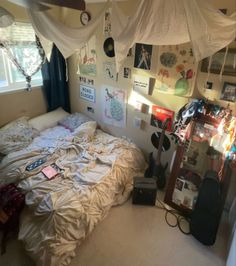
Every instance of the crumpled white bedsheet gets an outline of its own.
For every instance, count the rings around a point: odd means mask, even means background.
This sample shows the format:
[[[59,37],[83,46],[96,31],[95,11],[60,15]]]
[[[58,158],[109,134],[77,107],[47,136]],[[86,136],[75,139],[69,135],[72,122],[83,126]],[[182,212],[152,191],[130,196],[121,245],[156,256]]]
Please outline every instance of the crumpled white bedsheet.
[[[35,150],[30,149],[14,153],[3,160],[0,165],[0,183],[13,182],[19,182],[18,187],[22,189],[26,194],[26,207],[22,214],[19,235],[19,239],[23,241],[26,249],[35,260],[37,264],[41,266],[68,265],[75,254],[75,249],[82,241],[107,214],[110,208],[115,205],[120,204],[126,201],[132,189],[132,182],[133,176],[140,174],[146,167],[144,158],[140,150],[134,145],[122,139],[114,137],[97,129],[94,136],[89,142],[83,139],[73,138],[66,138],[64,144],[57,148],[51,153],[43,149]],[[44,165],[30,172],[25,171],[25,167],[29,162],[33,161],[42,156],[47,156],[47,165],[56,162],[58,166],[64,170],[64,176],[59,176],[51,180],[47,180],[41,171]]]

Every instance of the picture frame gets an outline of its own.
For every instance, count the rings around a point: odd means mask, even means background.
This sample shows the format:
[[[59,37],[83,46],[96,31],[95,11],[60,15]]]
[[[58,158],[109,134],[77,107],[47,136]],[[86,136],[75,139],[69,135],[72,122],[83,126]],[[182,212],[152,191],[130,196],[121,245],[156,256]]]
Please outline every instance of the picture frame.
[[[221,94],[220,99],[226,101],[232,102],[236,102],[236,83],[234,83],[224,82],[224,83]]]
[[[134,66],[136,68],[144,69],[145,70],[149,70],[151,69],[151,65],[152,51],[153,46],[151,45],[139,43],[136,43],[135,47],[135,51]]]
[[[224,68],[223,75],[234,76],[236,76],[236,49],[234,48],[229,48],[228,51]],[[221,68],[223,63],[226,50],[227,49],[222,49],[212,56],[212,63],[210,69],[210,73],[219,74],[220,74]],[[202,60],[201,71],[202,72],[208,72],[208,68],[210,57],[209,57]]]

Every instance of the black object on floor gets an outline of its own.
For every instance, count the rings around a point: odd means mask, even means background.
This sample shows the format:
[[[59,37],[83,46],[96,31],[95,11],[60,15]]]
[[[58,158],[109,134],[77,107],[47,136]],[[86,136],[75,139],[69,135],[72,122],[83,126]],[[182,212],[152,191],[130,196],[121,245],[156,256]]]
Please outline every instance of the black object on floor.
[[[190,231],[193,236],[198,240],[205,245],[212,245],[215,243],[216,237],[221,215],[221,190],[220,183],[218,178],[218,174],[214,171],[207,171],[201,185],[200,184],[199,192],[195,207],[191,215],[190,224]]]
[[[157,187],[156,180],[152,178],[138,177],[134,177],[133,192],[132,199],[132,203],[134,204],[147,205],[151,205],[151,206],[155,205],[157,192]]]

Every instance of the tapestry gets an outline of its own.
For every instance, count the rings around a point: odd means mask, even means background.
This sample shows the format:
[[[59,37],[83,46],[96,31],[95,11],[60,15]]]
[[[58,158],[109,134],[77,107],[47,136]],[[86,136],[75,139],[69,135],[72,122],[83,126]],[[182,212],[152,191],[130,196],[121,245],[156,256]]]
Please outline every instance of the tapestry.
[[[159,92],[181,96],[185,96],[187,97],[191,96],[194,88],[197,68],[197,64],[194,60],[193,51],[189,43],[185,44],[171,46],[167,45],[160,46],[158,56],[157,74],[156,87]]]

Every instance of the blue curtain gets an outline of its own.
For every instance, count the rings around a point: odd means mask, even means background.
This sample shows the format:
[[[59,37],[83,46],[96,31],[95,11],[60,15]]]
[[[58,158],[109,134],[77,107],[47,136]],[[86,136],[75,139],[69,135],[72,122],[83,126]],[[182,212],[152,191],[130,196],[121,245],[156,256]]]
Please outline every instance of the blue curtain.
[[[64,58],[58,49],[55,45],[53,45],[50,62],[46,61],[42,67],[43,87],[44,94],[48,105],[47,111],[51,111],[61,106],[65,111],[70,112],[70,107],[69,92],[68,83],[66,79],[66,63]]]

